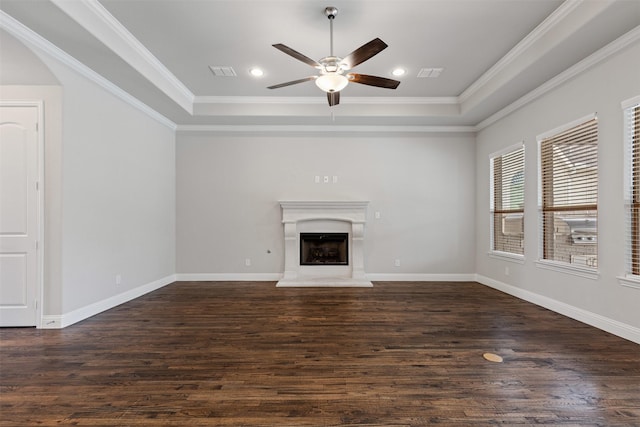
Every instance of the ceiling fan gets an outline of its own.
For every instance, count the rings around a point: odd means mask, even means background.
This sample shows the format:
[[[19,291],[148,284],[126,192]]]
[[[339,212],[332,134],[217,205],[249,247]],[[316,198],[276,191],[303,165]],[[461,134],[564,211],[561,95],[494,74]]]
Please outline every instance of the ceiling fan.
[[[330,22],[330,55],[316,61],[283,44],[274,44],[273,47],[319,70],[320,74],[271,86],[267,89],[275,89],[314,80],[317,86],[327,93],[329,106],[339,105],[340,97],[340,91],[346,87],[350,82],[391,89],[396,89],[400,82],[392,79],[376,76],[354,73],[343,74],[385,49],[388,45],[378,38],[371,40],[343,58],[334,56],[333,49],[333,21],[339,10],[335,7],[325,7],[325,14]]]

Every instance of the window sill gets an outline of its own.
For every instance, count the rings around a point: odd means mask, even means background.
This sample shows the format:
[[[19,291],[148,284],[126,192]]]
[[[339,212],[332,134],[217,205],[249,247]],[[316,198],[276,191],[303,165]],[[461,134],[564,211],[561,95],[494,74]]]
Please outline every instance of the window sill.
[[[509,253],[510,252],[493,251],[489,251],[488,254],[489,257],[506,261],[513,262],[520,264],[525,264],[525,259],[524,255]]]
[[[581,267],[565,263],[549,261],[547,260],[537,260],[536,263],[537,267],[545,269],[573,275],[581,277],[595,280],[599,278],[599,272],[597,269],[585,267]]]
[[[620,284],[627,287],[638,289],[640,289],[640,276],[632,275],[627,275],[625,276],[618,276],[617,278]]]

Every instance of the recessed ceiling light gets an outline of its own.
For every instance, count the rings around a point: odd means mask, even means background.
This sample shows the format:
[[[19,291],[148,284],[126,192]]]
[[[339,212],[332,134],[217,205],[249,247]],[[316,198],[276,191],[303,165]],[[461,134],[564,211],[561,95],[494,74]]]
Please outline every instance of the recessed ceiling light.
[[[255,77],[259,77],[263,76],[264,73],[262,69],[258,68],[253,68],[251,69],[250,70],[250,74]]]
[[[392,71],[392,73],[393,75],[398,77],[404,75],[406,72],[406,70],[402,68],[397,68]]]

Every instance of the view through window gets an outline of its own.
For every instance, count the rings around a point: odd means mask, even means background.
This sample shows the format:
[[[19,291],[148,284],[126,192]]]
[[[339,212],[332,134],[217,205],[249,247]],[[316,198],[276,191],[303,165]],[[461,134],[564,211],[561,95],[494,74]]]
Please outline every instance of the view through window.
[[[491,249],[495,251],[523,255],[524,251],[524,147],[521,143],[510,149],[505,154],[497,155],[491,158],[491,207],[492,229],[492,242]]]
[[[629,178],[627,193],[626,197],[628,217],[627,222],[627,273],[638,276],[640,273],[640,104],[625,109],[625,137],[627,144],[627,174]]]
[[[582,267],[597,268],[597,221],[598,199],[598,131],[597,121],[595,117],[540,140],[540,168],[541,198],[540,203],[542,246],[541,251],[542,259],[560,262]]]

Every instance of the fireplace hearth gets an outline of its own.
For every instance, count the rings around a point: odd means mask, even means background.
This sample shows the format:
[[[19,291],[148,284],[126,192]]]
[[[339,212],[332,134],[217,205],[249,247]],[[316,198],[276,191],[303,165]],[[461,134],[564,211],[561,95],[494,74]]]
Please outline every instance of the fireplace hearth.
[[[348,265],[348,233],[300,233],[300,265]]]

